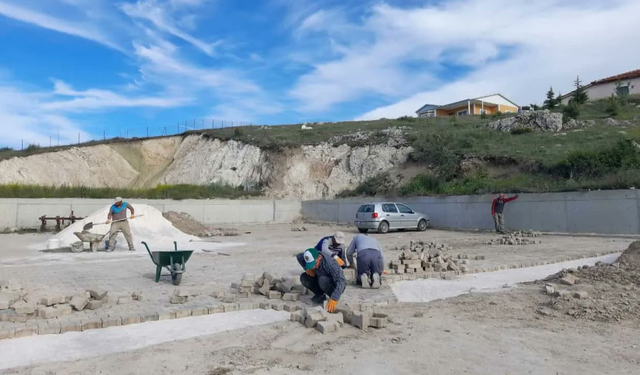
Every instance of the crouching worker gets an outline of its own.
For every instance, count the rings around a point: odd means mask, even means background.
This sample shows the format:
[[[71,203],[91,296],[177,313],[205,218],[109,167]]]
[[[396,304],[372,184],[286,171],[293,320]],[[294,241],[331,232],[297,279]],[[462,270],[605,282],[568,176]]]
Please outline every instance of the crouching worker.
[[[378,289],[381,285],[381,275],[383,274],[384,266],[383,254],[382,249],[378,241],[374,238],[361,234],[357,234],[352,240],[349,247],[346,252],[349,264],[354,265],[353,256],[355,253],[357,258],[356,262],[357,276],[356,283],[364,288],[371,288]]]
[[[300,280],[302,285],[313,293],[312,301],[317,304],[322,304],[326,299],[325,295],[329,295],[329,301],[326,308],[327,311],[333,313],[347,285],[346,279],[342,270],[338,263],[332,259],[324,257],[316,248],[311,248],[297,255],[297,259],[300,265],[305,269],[305,273],[301,273]]]
[[[315,247],[325,258],[331,258],[335,260],[341,267],[345,266],[344,259],[344,246],[346,243],[345,236],[343,232],[337,231],[331,236],[322,237]]]

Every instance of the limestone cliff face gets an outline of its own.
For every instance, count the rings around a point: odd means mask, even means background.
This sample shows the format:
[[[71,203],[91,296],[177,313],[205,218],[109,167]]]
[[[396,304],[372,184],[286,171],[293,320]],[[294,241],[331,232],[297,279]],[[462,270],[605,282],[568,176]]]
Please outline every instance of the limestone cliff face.
[[[411,149],[393,144],[356,147],[345,145],[334,146],[327,143],[318,145],[289,148],[281,151],[267,151],[255,146],[235,141],[224,141],[196,135],[184,137],[172,137],[109,145],[90,146],[7,160],[0,162],[0,183],[38,184],[43,185],[68,185],[124,187],[150,187],[160,184],[197,184],[224,183],[232,185],[262,185],[269,196],[280,198],[294,198],[309,199],[330,197],[347,188],[353,188],[361,182],[380,173],[390,171],[405,163]]]

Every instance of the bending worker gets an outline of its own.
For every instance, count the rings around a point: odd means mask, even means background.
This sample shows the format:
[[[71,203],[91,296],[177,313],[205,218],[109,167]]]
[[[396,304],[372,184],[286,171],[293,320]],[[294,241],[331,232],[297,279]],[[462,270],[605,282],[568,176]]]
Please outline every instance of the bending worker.
[[[330,298],[326,308],[327,311],[333,313],[346,287],[347,282],[343,272],[337,262],[330,258],[326,258],[316,248],[311,248],[297,255],[297,259],[300,264],[306,271],[300,275],[300,280],[304,287],[311,291],[314,295],[311,300],[317,304],[321,304],[326,300],[325,293]]]
[[[495,229],[497,233],[505,234],[505,221],[503,212],[505,204],[518,198],[518,193],[514,196],[506,199],[502,192],[498,197],[493,200],[492,205],[492,215],[494,219]]]
[[[370,288],[378,289],[381,285],[381,278],[384,268],[383,252],[379,243],[375,238],[362,234],[354,236],[346,252],[347,259],[350,265],[354,265],[353,258],[353,254],[357,254],[357,276],[356,283],[362,285],[363,288]]]
[[[344,266],[344,246],[346,242],[344,232],[337,231],[331,236],[322,237],[315,247],[324,257],[333,259],[337,261],[340,266]]]
[[[130,228],[127,218],[127,210],[131,211],[130,219],[135,219],[135,211],[133,206],[123,201],[122,197],[117,197],[114,204],[110,207],[106,224],[111,223],[109,241],[109,247],[108,251],[114,251],[115,247],[115,242],[118,232],[122,232],[127,242],[130,251],[135,251]]]

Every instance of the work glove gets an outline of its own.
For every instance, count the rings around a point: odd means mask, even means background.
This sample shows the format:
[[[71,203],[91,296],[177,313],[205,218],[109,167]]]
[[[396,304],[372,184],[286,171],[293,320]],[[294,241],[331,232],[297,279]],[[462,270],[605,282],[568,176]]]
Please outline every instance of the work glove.
[[[339,265],[340,267],[344,266],[345,263],[344,262],[340,257],[336,257],[334,258]]]
[[[132,214],[130,217],[130,219],[134,219],[135,217],[136,216]]]
[[[338,301],[331,299],[330,299],[326,307],[326,311],[330,313],[334,313],[335,312]]]
[[[384,275],[388,275],[389,273],[389,271],[387,270],[383,270],[382,273]]]
[[[315,277],[316,276],[315,274],[315,270],[311,269],[305,271],[307,275],[311,277]]]

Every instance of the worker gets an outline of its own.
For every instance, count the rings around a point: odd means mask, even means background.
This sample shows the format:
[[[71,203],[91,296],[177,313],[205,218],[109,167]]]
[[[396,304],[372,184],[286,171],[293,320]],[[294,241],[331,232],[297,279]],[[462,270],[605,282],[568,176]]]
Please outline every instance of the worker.
[[[303,286],[314,294],[312,301],[317,304],[322,304],[326,299],[326,295],[330,296],[325,310],[331,313],[335,312],[336,307],[346,287],[347,282],[342,269],[333,259],[327,258],[315,248],[311,248],[297,255],[297,259],[300,264],[306,271],[300,275],[300,280]]]
[[[356,264],[357,274],[356,283],[366,289],[371,288],[378,289],[381,285],[381,278],[384,268],[384,257],[382,249],[379,243],[375,238],[362,234],[357,234],[352,240],[346,252],[347,259],[350,265]],[[357,263],[354,263],[353,258],[354,253],[357,258]]]
[[[494,221],[495,229],[497,233],[505,234],[505,221],[503,212],[505,204],[518,198],[520,196],[517,194],[514,196],[509,198],[505,198],[504,193],[500,193],[498,197],[493,200],[492,204],[491,211]]]
[[[135,211],[133,206],[123,201],[122,197],[117,197],[114,204],[110,207],[106,224],[111,224],[110,231],[108,251],[114,251],[115,247],[115,242],[118,232],[122,232],[127,242],[130,251],[135,251],[130,228],[127,217],[127,210],[130,210],[131,214],[130,219],[135,219]]]
[[[344,260],[344,246],[346,242],[344,232],[336,231],[332,236],[328,236],[321,238],[319,242],[316,244],[315,249],[319,251],[322,255],[328,259],[335,259],[342,268],[345,265]]]

